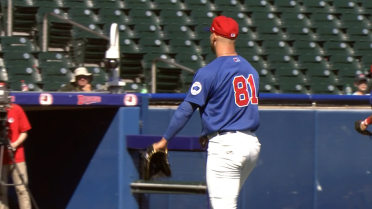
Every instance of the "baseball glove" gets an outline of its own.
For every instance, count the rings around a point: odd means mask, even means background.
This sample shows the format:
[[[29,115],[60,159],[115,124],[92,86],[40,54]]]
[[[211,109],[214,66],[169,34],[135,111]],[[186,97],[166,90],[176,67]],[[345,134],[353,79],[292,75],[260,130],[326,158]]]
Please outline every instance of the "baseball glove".
[[[159,176],[164,175],[168,177],[171,176],[170,164],[169,163],[168,158],[168,154],[167,150],[154,150],[152,145],[150,146],[149,146],[144,154],[143,159],[143,179],[148,180],[154,177],[155,176]]]
[[[372,136],[372,133],[370,131],[366,130],[361,130],[360,126],[362,122],[362,120],[357,120],[359,121],[355,121],[355,130],[359,133],[363,135],[370,136]]]

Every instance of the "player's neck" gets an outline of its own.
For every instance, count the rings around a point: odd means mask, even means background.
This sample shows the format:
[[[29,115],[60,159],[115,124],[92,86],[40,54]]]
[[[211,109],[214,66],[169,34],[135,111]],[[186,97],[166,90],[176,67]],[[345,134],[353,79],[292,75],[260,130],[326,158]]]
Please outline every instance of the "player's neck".
[[[216,55],[217,57],[224,56],[236,56],[237,54],[236,50],[235,52],[235,47],[232,45],[226,45],[224,46],[218,47],[217,45],[216,50]]]
[[[218,57],[225,56],[234,56],[238,55],[235,51],[234,52],[230,52],[216,53],[217,58]]]

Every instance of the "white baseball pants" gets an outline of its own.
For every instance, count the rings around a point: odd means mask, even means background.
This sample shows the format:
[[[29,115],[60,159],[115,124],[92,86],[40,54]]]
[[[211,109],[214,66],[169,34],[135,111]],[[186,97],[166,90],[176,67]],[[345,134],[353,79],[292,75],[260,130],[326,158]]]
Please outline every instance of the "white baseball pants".
[[[239,132],[233,133],[228,133],[221,135],[217,135],[209,140],[208,150],[207,169],[206,173],[209,196],[212,209],[236,209],[239,192],[245,181],[255,166],[259,155],[261,145],[258,140],[255,134],[249,131],[243,132]]]

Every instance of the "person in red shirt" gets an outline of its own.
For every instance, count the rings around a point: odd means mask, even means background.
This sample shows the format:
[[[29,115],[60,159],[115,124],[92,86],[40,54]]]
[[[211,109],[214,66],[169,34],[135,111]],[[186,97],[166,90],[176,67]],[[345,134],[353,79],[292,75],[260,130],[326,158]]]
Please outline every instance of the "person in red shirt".
[[[21,209],[32,209],[30,195],[27,188],[28,178],[23,144],[26,139],[28,135],[28,131],[32,128],[27,117],[21,106],[13,103],[8,107],[6,108],[7,114],[8,136],[9,142],[9,146],[4,148],[3,162],[3,166],[1,176],[1,180],[2,182],[0,190],[0,209],[5,208],[9,208],[8,203],[8,187],[2,184],[8,182],[8,176],[11,176],[14,184],[18,199],[19,207]]]

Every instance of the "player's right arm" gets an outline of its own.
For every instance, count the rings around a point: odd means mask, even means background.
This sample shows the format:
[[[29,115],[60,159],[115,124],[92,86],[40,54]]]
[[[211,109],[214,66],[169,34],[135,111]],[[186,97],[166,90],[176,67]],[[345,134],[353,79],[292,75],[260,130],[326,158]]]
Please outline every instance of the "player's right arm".
[[[371,115],[368,117],[360,123],[360,126],[361,130],[366,130],[368,126],[368,125],[372,124],[372,115]]]
[[[192,115],[195,110],[197,109],[197,105],[194,104],[186,101],[183,101],[179,106],[175,112],[165,133],[162,138],[159,142],[153,144],[153,148],[156,150],[161,149],[165,149],[169,140],[173,138],[185,125]]]

